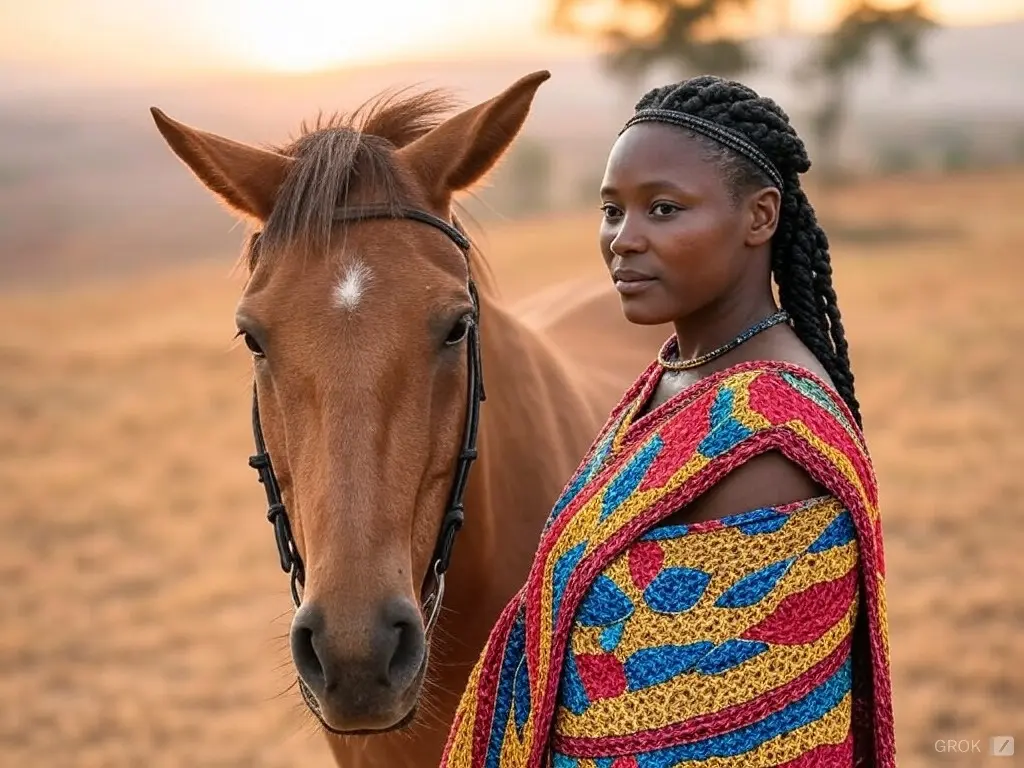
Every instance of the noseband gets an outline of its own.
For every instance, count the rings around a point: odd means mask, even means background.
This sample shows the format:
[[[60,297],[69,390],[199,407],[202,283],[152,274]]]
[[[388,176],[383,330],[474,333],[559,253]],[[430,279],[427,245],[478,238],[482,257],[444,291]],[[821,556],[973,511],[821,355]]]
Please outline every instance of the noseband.
[[[463,499],[470,469],[477,456],[476,440],[479,422],[480,405],[485,399],[480,352],[479,327],[479,297],[471,273],[467,283],[473,304],[471,321],[467,330],[468,386],[466,416],[461,447],[454,479],[431,563],[432,588],[422,607],[425,617],[425,631],[429,634],[438,619],[445,588],[445,574],[449,566],[455,538],[464,521]],[[249,460],[249,465],[256,470],[266,493],[268,506],[267,519],[273,525],[282,571],[289,573],[292,599],[296,609],[302,603],[298,587],[304,587],[304,567],[294,539],[281,493],[266,447],[261,427],[256,386],[253,382],[252,423],[256,452]],[[405,219],[417,221],[434,227],[448,236],[467,257],[471,244],[467,237],[453,225],[427,212],[410,208],[369,207],[351,210],[338,209],[334,221],[353,222],[375,219]]]

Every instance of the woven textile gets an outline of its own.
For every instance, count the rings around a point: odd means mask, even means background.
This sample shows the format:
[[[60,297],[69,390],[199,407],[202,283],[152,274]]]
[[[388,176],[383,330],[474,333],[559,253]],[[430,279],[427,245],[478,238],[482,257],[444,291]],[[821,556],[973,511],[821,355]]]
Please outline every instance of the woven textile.
[[[884,562],[875,478],[863,440],[843,402],[809,371],[784,363],[744,363],[708,377],[642,417],[635,416],[656,385],[661,370],[653,363],[625,395],[550,514],[527,582],[501,614],[462,697],[442,762],[442,768],[542,767],[571,768],[752,768],[868,765],[891,768],[895,763],[884,586]],[[777,449],[802,466],[829,492],[825,497],[686,526],[665,527],[656,525],[752,456]]]

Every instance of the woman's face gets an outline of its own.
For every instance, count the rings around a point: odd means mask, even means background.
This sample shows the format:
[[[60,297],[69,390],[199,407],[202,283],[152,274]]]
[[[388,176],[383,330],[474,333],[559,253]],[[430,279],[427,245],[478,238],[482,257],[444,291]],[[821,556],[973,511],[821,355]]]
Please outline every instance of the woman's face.
[[[700,142],[675,126],[658,123],[641,123],[631,126],[618,139],[610,152],[601,189],[603,216],[600,232],[601,251],[620,297],[625,316],[630,322],[647,325],[669,323],[692,315],[730,297],[756,256],[752,249],[768,241],[777,218],[777,191],[765,190],[738,201],[730,192],[720,169]],[[765,204],[764,196],[774,199],[774,214]]]

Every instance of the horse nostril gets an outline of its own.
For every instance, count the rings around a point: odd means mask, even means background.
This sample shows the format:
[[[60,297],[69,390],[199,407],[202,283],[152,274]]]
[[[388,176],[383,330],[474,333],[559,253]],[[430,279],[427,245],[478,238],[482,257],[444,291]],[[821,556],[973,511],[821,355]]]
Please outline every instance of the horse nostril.
[[[388,674],[389,681],[402,677],[411,657],[415,652],[415,641],[413,628],[406,622],[400,622],[395,625],[394,629],[397,635],[397,641],[394,653],[389,663]]]
[[[293,659],[297,670],[304,683],[315,693],[322,693],[326,685],[324,668],[321,660],[316,650],[315,637],[316,624],[315,617],[306,612],[297,616],[291,632],[290,642]]]
[[[404,599],[390,604],[385,610],[386,620],[390,620],[388,642],[392,652],[387,656],[386,683],[393,688],[402,689],[409,685],[418,672],[423,661],[425,643],[419,613],[413,604]]]

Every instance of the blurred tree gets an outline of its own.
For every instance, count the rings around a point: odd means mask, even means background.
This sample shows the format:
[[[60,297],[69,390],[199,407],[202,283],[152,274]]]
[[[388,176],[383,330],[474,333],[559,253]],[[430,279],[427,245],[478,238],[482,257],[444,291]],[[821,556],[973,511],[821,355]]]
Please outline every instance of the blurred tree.
[[[925,68],[919,45],[925,33],[938,25],[928,14],[921,0],[917,0],[903,7],[893,9],[879,8],[870,0],[852,0],[832,32],[822,37],[820,43],[796,72],[797,80],[808,85],[818,84],[820,102],[811,119],[811,131],[817,143],[817,152],[824,179],[834,181],[838,173],[838,140],[850,107],[850,83],[856,71],[866,66],[876,42],[888,44],[900,69],[907,73],[919,73]]]
[[[777,33],[790,34],[792,15],[791,0],[553,0],[552,26],[557,31],[598,39],[609,46],[605,62],[613,74],[627,81],[636,81],[658,63],[675,63],[681,78],[704,73],[734,78],[760,65],[750,49],[750,41],[726,35],[727,22],[739,12],[767,4]],[[925,33],[938,25],[927,12],[925,0],[915,0],[900,8],[880,8],[877,0],[838,0],[841,9],[837,26],[823,37],[793,74],[800,85],[818,88],[817,106],[811,116],[810,131],[816,144],[817,165],[826,181],[838,178],[838,141],[849,112],[851,83],[856,71],[866,66],[877,43],[888,44],[902,73],[916,73],[925,69],[920,46]]]
[[[668,62],[677,66],[681,76],[712,74],[735,76],[752,68],[756,63],[745,42],[726,34],[722,28],[725,15],[731,10],[743,10],[752,4],[752,0],[554,0],[553,25],[555,30],[595,38],[608,44],[609,48],[605,61],[611,72],[628,81],[637,79],[658,63]]]
[[[940,155],[941,167],[947,172],[963,170],[968,168],[974,163],[972,141],[967,128],[963,126],[945,124],[938,128],[937,143]]]
[[[544,143],[528,135],[519,137],[510,150],[495,176],[496,186],[504,192],[505,204],[509,206],[513,215],[528,215],[544,212],[551,207],[552,162],[550,150]]]

